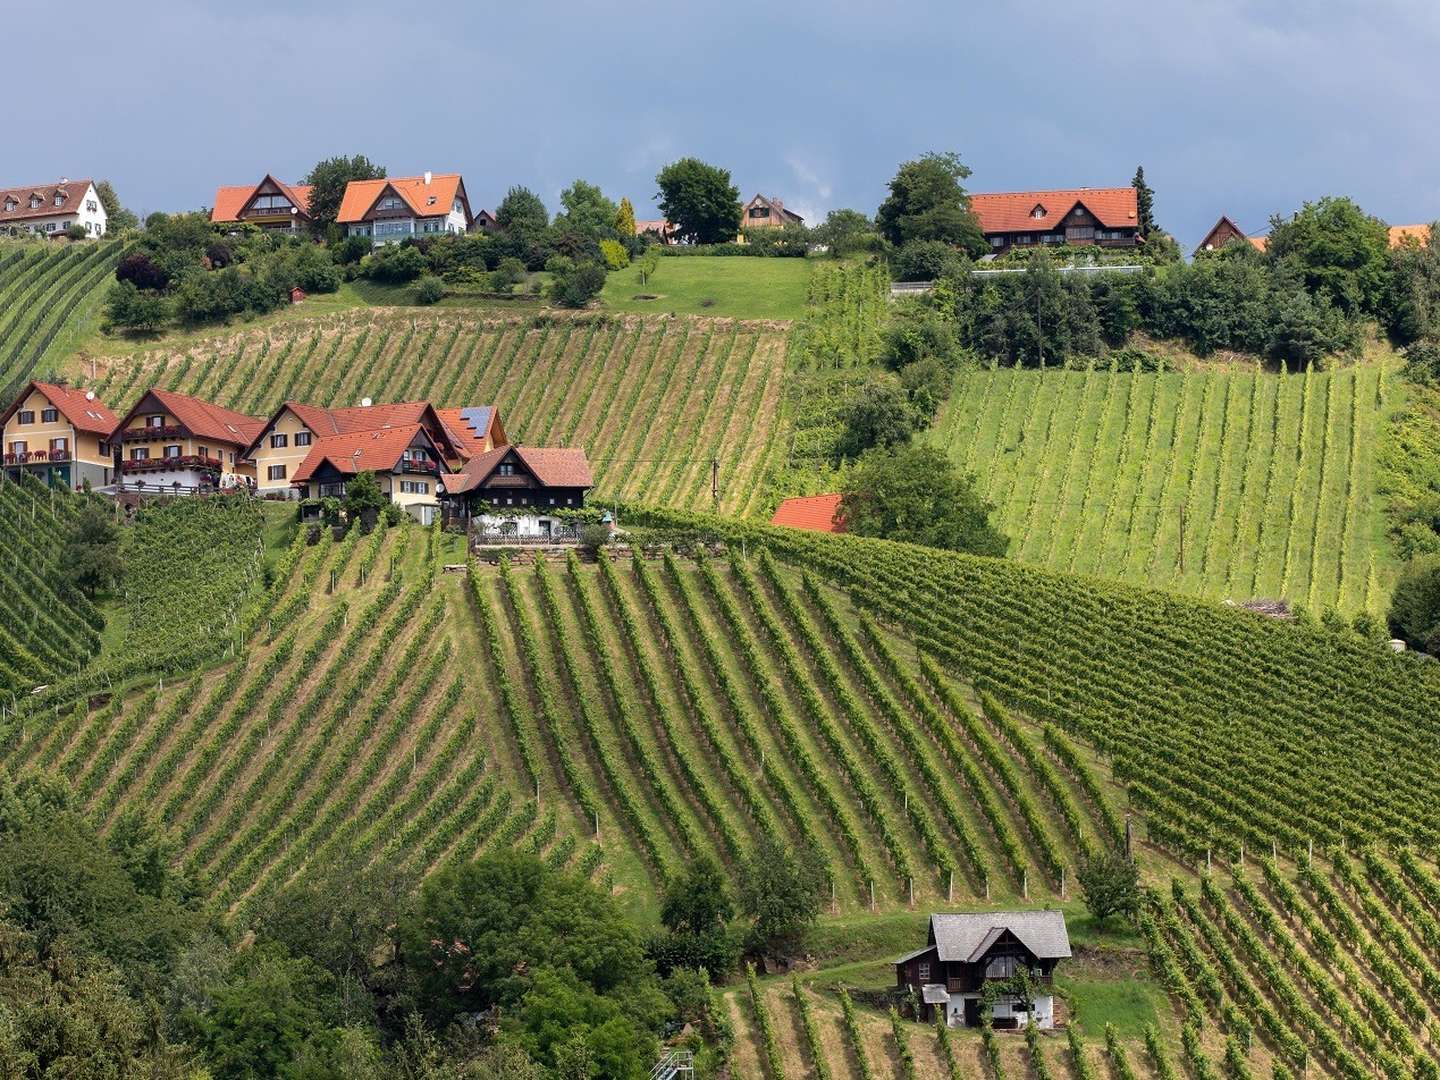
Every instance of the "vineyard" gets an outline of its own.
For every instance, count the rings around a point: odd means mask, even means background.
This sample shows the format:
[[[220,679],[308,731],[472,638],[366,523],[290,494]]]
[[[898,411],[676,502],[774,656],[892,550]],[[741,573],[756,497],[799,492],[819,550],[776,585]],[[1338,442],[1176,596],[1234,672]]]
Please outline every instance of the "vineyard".
[[[0,564],[0,703],[5,710],[13,706],[12,696],[29,692],[34,687],[78,672],[99,648],[104,617],[67,579],[61,557],[80,508],[81,498],[63,490],[54,493],[34,479],[17,482],[0,480],[0,543],[8,555]]]
[[[426,399],[440,406],[497,404],[512,441],[531,445],[580,445],[595,468],[598,495],[691,508],[712,507],[712,460],[723,511],[741,514],[759,510],[760,477],[780,449],[777,417],[784,375],[785,331],[771,324],[695,318],[541,317],[532,320],[478,321],[472,316],[437,313],[424,316],[389,314],[287,324],[282,330],[244,332],[206,341],[179,352],[156,351],[113,360],[97,389],[100,397],[122,411],[151,384],[182,391],[252,414],[265,415],[286,399],[328,405]]]
[[[81,244],[46,242],[0,243],[0,392],[0,397],[8,402],[20,386],[33,375],[59,369],[66,358],[76,327],[97,313],[108,279],[129,242],[119,240]]]
[[[1284,376],[1224,370],[1162,373],[1003,369],[964,372],[930,436],[962,467],[978,475],[982,492],[998,507],[998,524],[1012,539],[1011,556],[1024,562],[1207,597],[1285,599],[1312,610],[1381,611],[1386,604],[1385,569],[1376,564],[1375,448],[1382,432],[1389,380],[1379,365]]]

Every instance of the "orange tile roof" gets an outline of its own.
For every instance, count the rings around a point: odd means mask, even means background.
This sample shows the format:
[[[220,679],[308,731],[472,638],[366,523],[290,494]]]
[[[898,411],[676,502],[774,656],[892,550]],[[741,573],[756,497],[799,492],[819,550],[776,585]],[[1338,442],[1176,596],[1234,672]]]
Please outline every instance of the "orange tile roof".
[[[193,436],[244,447],[260,434],[265,425],[265,419],[237,412],[186,394],[153,387],[142,396],[115,428],[127,426],[146,400],[152,398],[183,427]]]
[[[211,222],[237,222],[241,209],[268,179],[303,213],[308,215],[310,195],[313,189],[312,185],[291,185],[278,180],[272,175],[267,174],[258,184],[245,186],[223,186],[217,189],[214,205],[211,212]]]
[[[342,474],[355,474],[361,472],[388,472],[393,470],[418,433],[426,431],[421,424],[412,423],[323,437],[316,440],[292,478],[292,483],[304,482],[310,478],[326,459]]]
[[[77,430],[108,437],[114,430],[118,422],[116,415],[87,389],[68,387],[46,382],[33,381],[26,384],[0,418],[0,424],[7,422],[33,390],[41,393]]]
[[[815,496],[790,498],[782,501],[770,520],[770,524],[812,531],[836,533],[845,531],[842,522],[836,520],[842,496],[838,494],[825,494]]]
[[[337,217],[338,223],[362,222],[388,186],[403,198],[417,216],[428,217],[448,215],[457,196],[463,201],[468,218],[468,199],[464,194],[462,178],[459,174],[431,174],[431,184],[426,185],[424,176],[403,177],[353,181],[347,185]]]
[[[1268,236],[1253,236],[1248,238],[1248,242],[1260,252],[1266,252],[1268,249]]]
[[[472,451],[469,443],[484,443],[488,435],[493,447],[508,443],[496,406],[475,406],[471,407],[437,408],[436,413],[453,435],[456,446],[464,456],[469,457]],[[477,429],[474,422],[478,414],[483,420],[483,429]]]
[[[1397,247],[1411,239],[1422,245],[1428,244],[1430,240],[1431,227],[1427,224],[1390,226],[1388,230],[1390,247]]]
[[[1051,232],[1079,202],[1106,228],[1138,228],[1137,194],[1133,187],[1118,188],[1094,188],[971,195],[971,206],[985,234],[1015,232]],[[1045,210],[1045,216],[1037,219],[1031,216],[1037,205]]]
[[[460,473],[447,475],[444,479],[446,491],[455,494],[477,489],[485,482],[498,464],[512,451],[543,487],[573,487],[588,488],[593,486],[592,471],[584,451],[578,448],[551,448],[508,446],[501,445],[471,458]]]

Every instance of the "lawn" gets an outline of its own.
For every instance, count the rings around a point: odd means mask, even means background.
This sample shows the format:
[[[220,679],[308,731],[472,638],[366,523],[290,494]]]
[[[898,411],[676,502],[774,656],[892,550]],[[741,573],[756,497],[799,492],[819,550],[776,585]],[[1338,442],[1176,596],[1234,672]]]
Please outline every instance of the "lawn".
[[[1146,1026],[1153,1023],[1168,1008],[1165,996],[1158,986],[1144,977],[1128,978],[1077,976],[1066,976],[1063,966],[1055,975],[1055,985],[1067,998],[1072,1016],[1080,1025],[1087,1039],[1093,1041],[1103,1040],[1106,1024],[1112,1024],[1123,1039],[1141,1038]]]
[[[699,314],[747,319],[799,319],[804,313],[812,262],[797,258],[675,256],[662,258],[658,268],[647,283],[640,284],[638,266],[610,273],[601,296],[602,307],[616,311],[646,313]]]

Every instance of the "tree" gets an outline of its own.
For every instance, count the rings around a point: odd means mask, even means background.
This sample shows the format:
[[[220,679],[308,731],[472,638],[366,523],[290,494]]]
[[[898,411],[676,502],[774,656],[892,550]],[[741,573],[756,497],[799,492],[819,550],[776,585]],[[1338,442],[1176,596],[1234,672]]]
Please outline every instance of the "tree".
[[[935,447],[910,445],[887,448],[877,447],[863,454],[843,485],[839,512],[848,532],[991,556],[1004,556],[1010,541],[990,524],[989,516],[995,509],[975,491],[973,476],[960,474],[946,455]]]
[[[1440,655],[1440,554],[1428,554],[1413,558],[1403,571],[1395,587],[1388,616],[1391,630],[1414,647],[1422,649],[1434,655]]]
[[[1153,212],[1154,193],[1145,180],[1143,166],[1138,166],[1131,185],[1136,192],[1138,232],[1141,239],[1147,238],[1156,227]]]
[[[170,305],[166,298],[158,293],[138,290],[132,282],[119,281],[112,284],[106,295],[104,310],[104,320],[107,327],[148,332],[156,330],[169,319],[171,312]]]
[[[682,874],[669,882],[663,895],[661,920],[667,931],[653,939],[649,951],[663,977],[681,969],[704,970],[719,978],[727,974],[738,962],[738,943],[729,932],[728,925],[735,916],[734,905],[727,891],[724,871],[711,857],[701,855],[690,863]]]
[[[577,263],[562,256],[558,256],[547,262],[546,267],[552,273],[551,296],[558,305],[569,308],[583,308],[597,295],[601,292],[605,284],[606,273],[603,268],[592,263]]]
[[[881,235],[894,246],[900,247],[913,240],[937,240],[962,248],[972,257],[978,257],[989,249],[961,182],[970,175],[970,170],[962,164],[956,153],[932,153],[902,164],[889,184],[890,194],[877,210],[876,225]]]
[[[548,212],[538,195],[523,186],[511,187],[498,206],[496,212],[497,229],[507,233],[537,233],[544,230],[549,224]]]
[[[124,282],[128,281],[140,289],[160,291],[168,287],[170,279],[166,271],[148,253],[141,251],[132,251],[118,262],[115,272],[115,280]]]
[[[770,953],[784,954],[801,947],[805,934],[818,916],[823,902],[826,879],[824,870],[814,853],[807,848],[788,850],[769,837],[761,836],[751,856],[742,867],[740,897],[742,911],[752,919],[751,935],[755,946]]]
[[[836,444],[836,452],[841,457],[856,457],[873,447],[890,447],[908,442],[919,425],[906,390],[894,375],[876,374],[864,383],[842,412],[844,429]]]
[[[851,209],[830,210],[824,222],[819,224],[812,230],[811,238],[815,243],[824,245],[832,256],[841,257],[873,247],[877,237],[873,223],[864,213]]]
[[[627,197],[621,197],[614,220],[614,229],[621,241],[628,240],[636,236],[636,219],[633,205]]]
[[[375,472],[360,472],[345,484],[344,509],[351,522],[362,516],[367,511],[379,512],[389,503],[389,499],[381,489]]]
[[[422,305],[433,305],[443,298],[445,294],[444,284],[440,278],[432,274],[425,274],[418,281],[416,287],[416,302]]]
[[[1350,318],[1379,313],[1384,306],[1389,282],[1388,229],[1382,220],[1368,215],[1348,197],[1326,197],[1314,203],[1307,203],[1290,220],[1272,216],[1267,252],[1273,261],[1294,267],[1307,289],[1323,297]]]
[[[1139,871],[1134,861],[1122,852],[1102,851],[1082,860],[1076,873],[1087,909],[1096,920],[1102,924],[1115,915],[1132,915],[1139,909]]]
[[[96,193],[107,215],[106,228],[107,233],[113,234],[138,228],[140,223],[137,215],[122,206],[121,202],[110,181],[103,179],[95,183]]]
[[[614,238],[618,210],[616,204],[605,196],[599,187],[582,180],[578,179],[561,193],[562,212],[557,213],[554,223],[556,228],[573,231],[591,239]]]
[[[71,534],[67,540],[62,560],[73,583],[92,599],[100,592],[107,590],[119,580],[122,570],[119,541],[119,531],[108,512],[95,502],[87,501],[80,510]]]
[[[899,281],[934,281],[942,277],[960,273],[967,264],[964,255],[948,242],[932,239],[915,239],[907,242],[899,249],[891,263],[892,278]]]
[[[336,222],[346,187],[352,181],[380,179],[386,177],[386,169],[372,162],[363,154],[349,157],[339,156],[322,160],[314,166],[300,183],[313,186],[309,201],[309,213],[315,229],[320,232]]]
[[[709,244],[733,241],[738,233],[742,209],[739,190],[732,182],[729,171],[688,156],[666,166],[657,174],[657,203],[665,219],[674,225],[680,238],[697,244]]]

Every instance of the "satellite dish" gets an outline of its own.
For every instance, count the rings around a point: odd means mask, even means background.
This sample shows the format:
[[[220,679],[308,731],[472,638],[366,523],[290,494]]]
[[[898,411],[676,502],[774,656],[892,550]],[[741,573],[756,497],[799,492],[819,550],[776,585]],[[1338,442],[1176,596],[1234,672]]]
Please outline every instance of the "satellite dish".
[[[96,395],[93,390],[87,390],[85,393],[85,399],[88,401],[93,401]]]
[[[370,407],[372,404],[372,399],[368,396],[363,398],[361,403],[362,407]]]

